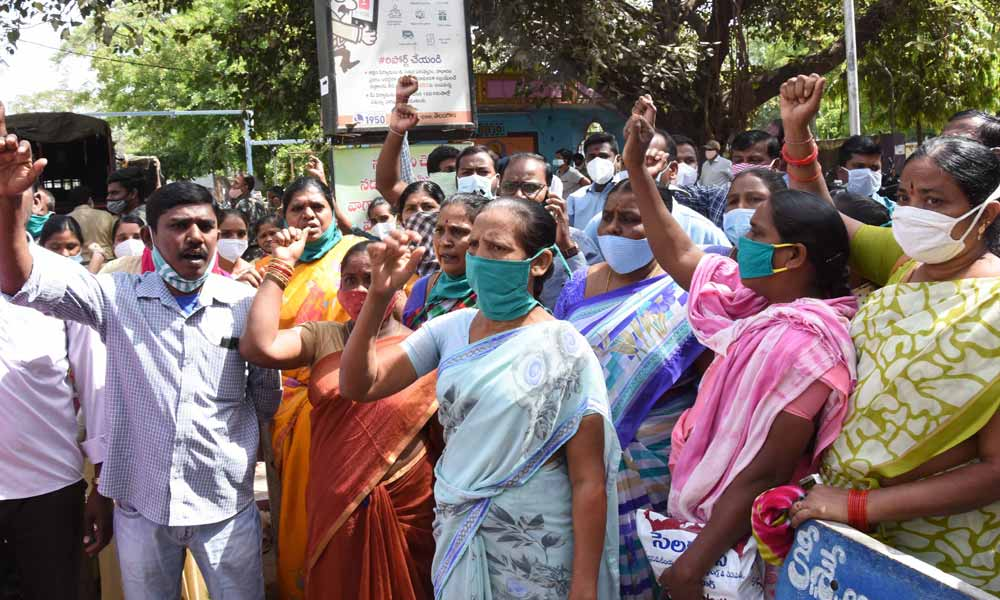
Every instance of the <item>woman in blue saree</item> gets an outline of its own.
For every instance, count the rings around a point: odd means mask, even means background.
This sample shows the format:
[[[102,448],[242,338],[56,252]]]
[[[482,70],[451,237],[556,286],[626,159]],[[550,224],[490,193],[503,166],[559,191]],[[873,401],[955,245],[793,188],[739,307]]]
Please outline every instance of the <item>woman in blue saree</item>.
[[[556,224],[542,205],[520,200],[498,200],[487,206],[474,222],[467,259],[467,277],[478,298],[478,309],[464,309],[433,319],[396,348],[376,348],[375,341],[379,324],[393,294],[408,280],[424,253],[406,232],[396,232],[382,244],[370,246],[374,276],[367,301],[345,350],[341,373],[341,394],[356,401],[375,401],[409,385],[418,377],[438,368],[437,394],[446,447],[435,468],[436,542],[432,579],[436,599],[613,598],[619,597],[616,474],[621,452],[609,413],[602,371],[590,346],[570,324],[552,319],[535,298],[553,265]]]
[[[628,180],[621,181],[608,194],[597,237],[606,262],[577,271],[564,289],[555,308],[554,317],[568,320],[584,336],[598,357],[607,387],[612,419],[623,451],[617,477],[621,598],[631,600],[658,598],[658,584],[637,536],[635,517],[637,509],[649,509],[666,515],[670,481],[668,465],[672,428],[682,413],[693,404],[697,393],[698,372],[692,365],[705,349],[695,338],[687,319],[687,294],[657,265],[645,235],[639,209]],[[670,190],[660,189],[665,203],[671,208]]]

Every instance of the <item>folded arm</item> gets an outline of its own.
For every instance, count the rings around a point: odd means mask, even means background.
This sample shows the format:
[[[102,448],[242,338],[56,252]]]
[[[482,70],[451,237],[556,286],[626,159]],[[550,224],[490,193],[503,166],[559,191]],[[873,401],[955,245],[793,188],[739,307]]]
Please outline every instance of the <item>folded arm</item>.
[[[675,585],[698,583],[722,555],[750,533],[750,519],[752,503],[759,494],[769,489],[789,482],[814,433],[813,422],[787,412],[781,412],[775,420],[761,449],[751,463],[729,485],[714,506],[711,517],[701,532],[681,557],[663,576],[668,588]],[[803,394],[829,394],[829,388],[821,382],[814,382]]]

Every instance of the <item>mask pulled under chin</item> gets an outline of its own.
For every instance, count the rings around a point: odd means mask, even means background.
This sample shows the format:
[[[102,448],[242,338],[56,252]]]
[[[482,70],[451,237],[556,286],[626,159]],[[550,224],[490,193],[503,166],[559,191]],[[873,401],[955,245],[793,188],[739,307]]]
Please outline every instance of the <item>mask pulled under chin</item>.
[[[153,244],[152,255],[154,266],[156,272],[164,282],[183,294],[193,293],[202,286],[211,274],[215,267],[217,260],[217,255],[213,253],[203,274],[195,279],[187,279],[179,275],[173,267],[169,265],[156,247],[154,238]]]

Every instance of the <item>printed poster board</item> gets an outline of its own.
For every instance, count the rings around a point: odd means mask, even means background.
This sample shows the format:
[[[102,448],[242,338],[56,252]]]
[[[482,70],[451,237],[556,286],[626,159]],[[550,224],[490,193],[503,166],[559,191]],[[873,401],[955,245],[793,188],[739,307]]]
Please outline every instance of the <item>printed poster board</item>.
[[[336,201],[345,212],[354,226],[362,228],[366,225],[367,209],[372,200],[381,196],[375,186],[375,168],[381,145],[357,145],[355,146],[335,146],[333,150],[334,172],[334,190]],[[419,180],[428,179],[427,166],[427,158],[431,151],[441,144],[435,143],[415,143],[410,145],[411,163],[414,173]],[[449,144],[461,149],[467,144]]]
[[[387,131],[389,114],[395,102],[395,86],[400,75],[411,74],[419,78],[420,90],[410,99],[422,118],[417,130],[475,129],[476,121],[466,0],[315,0],[324,131],[326,135],[360,134]]]

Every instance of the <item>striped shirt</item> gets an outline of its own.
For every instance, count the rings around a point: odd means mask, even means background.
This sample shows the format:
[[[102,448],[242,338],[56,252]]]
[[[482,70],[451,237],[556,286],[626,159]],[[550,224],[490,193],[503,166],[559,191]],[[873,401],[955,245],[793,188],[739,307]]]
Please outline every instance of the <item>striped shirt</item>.
[[[233,516],[253,500],[253,479],[259,439],[258,419],[270,419],[282,398],[279,372],[248,365],[239,354],[238,348],[255,290],[214,273],[205,282],[193,312],[185,315],[157,273],[92,275],[81,266],[39,247],[31,246],[34,265],[31,275],[13,299],[14,304],[29,306],[61,319],[79,322],[95,329],[107,345],[106,405],[108,448],[101,473],[100,493],[133,506],[148,520],[168,526],[191,526],[220,522]]]

